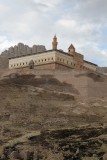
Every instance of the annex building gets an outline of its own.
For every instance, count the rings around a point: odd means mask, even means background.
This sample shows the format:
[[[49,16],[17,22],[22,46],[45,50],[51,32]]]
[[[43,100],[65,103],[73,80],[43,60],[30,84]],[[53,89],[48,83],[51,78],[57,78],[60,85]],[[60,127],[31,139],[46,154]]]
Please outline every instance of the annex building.
[[[25,55],[18,57],[9,58],[9,69],[20,68],[27,68],[34,69],[32,68],[39,69],[49,69],[53,70],[58,69],[76,69],[96,71],[98,66],[95,64],[88,61],[84,60],[84,56],[82,54],[78,53],[75,51],[75,47],[71,44],[68,49],[68,52],[65,52],[61,50],[58,50],[57,47],[58,44],[56,34],[53,39],[52,46],[52,50],[48,50],[41,52],[30,54]]]

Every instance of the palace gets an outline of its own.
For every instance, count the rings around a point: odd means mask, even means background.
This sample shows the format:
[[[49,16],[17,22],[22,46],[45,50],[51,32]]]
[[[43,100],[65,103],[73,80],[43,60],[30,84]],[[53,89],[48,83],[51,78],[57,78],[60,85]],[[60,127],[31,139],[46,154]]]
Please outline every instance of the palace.
[[[75,47],[71,44],[69,47],[67,52],[65,52],[61,50],[57,49],[57,45],[58,45],[56,34],[53,39],[52,46],[52,50],[48,50],[41,52],[29,54],[18,57],[9,58],[9,69],[20,68],[26,68],[26,67],[31,69],[35,68],[36,69],[53,69],[51,70],[60,69],[76,69],[96,71],[98,66],[95,64],[88,61],[84,60],[84,56],[81,54],[76,52]]]

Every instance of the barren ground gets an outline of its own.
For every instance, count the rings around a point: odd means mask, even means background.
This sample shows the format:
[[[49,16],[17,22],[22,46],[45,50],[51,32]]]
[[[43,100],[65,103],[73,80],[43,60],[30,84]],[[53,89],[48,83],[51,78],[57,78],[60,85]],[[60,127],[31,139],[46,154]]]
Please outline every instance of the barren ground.
[[[94,96],[85,97],[81,96],[80,89],[73,84],[65,81],[61,81],[55,77],[48,75],[44,74],[38,76],[30,71],[16,71],[5,73],[1,71],[0,74],[0,140],[0,151],[1,159],[6,160],[10,159],[11,160],[16,159],[23,160],[37,160],[42,159],[51,160],[56,160],[87,159],[102,159],[103,155],[107,152],[107,96],[100,96],[92,97]],[[91,73],[75,75],[80,81],[83,76],[91,79],[96,86],[97,81],[101,85],[107,82],[106,78],[102,76]]]

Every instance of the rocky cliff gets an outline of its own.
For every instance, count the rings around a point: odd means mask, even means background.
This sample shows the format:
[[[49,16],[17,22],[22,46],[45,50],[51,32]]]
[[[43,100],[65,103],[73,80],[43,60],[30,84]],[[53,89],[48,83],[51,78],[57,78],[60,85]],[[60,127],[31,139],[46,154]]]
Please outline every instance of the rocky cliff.
[[[34,45],[31,47],[27,46],[29,45],[25,45],[22,43],[18,43],[20,44],[13,46],[15,47],[11,47],[7,50],[5,50],[5,51],[1,53],[0,58],[0,68],[8,68],[8,58],[16,57],[20,57],[24,55],[26,55],[35,54],[39,52],[43,52],[47,50],[46,49],[45,46],[41,45]]]

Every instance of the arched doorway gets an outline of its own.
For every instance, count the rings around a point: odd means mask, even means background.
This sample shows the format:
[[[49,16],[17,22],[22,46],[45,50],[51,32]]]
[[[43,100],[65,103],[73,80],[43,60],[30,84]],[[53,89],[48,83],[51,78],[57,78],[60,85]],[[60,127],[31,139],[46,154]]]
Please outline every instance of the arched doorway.
[[[34,69],[34,61],[32,59],[29,63],[29,69]]]

